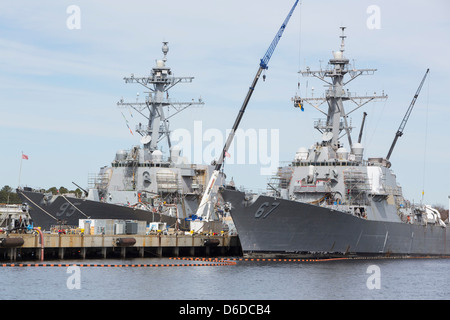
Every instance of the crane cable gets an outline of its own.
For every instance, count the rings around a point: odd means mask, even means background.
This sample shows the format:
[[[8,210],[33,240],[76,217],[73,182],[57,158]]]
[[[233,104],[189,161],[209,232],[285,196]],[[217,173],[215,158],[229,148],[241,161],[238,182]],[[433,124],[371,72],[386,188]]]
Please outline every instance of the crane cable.
[[[428,121],[429,101],[429,97],[430,81],[428,78],[427,89],[427,99],[426,103],[425,124],[425,133],[424,150],[423,167],[423,171],[422,192],[422,204],[424,200],[425,187],[426,177],[426,161],[428,138]]]

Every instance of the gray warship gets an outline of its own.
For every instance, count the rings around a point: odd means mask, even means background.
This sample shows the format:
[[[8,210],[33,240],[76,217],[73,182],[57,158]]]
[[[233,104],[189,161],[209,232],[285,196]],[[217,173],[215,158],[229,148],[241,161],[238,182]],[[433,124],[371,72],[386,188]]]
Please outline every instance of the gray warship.
[[[133,110],[148,120],[147,125],[139,123],[134,130],[140,135],[140,145],[134,146],[129,150],[118,150],[110,166],[103,166],[95,177],[90,177],[89,187],[85,189],[80,187],[84,192],[81,198],[68,195],[55,195],[27,187],[23,188],[19,187],[17,191],[23,202],[29,205],[29,213],[35,226],[47,230],[54,226],[78,226],[80,219],[107,219],[136,220],[150,222],[166,222],[168,226],[189,231],[191,222],[204,218],[195,216],[201,195],[214,167],[206,164],[191,164],[182,154],[182,150],[170,141],[170,118],[190,107],[205,105],[201,99],[184,102],[176,102],[169,98],[169,90],[179,83],[192,83],[193,77],[174,77],[171,68],[166,66],[169,42],[163,42],[162,50],[164,57],[156,61],[156,66],[152,68],[150,76],[136,77],[132,74],[124,79],[125,83],[135,83],[143,86],[148,93],[144,101],[126,102],[122,99],[117,103],[118,107]],[[217,220],[216,212],[213,205],[207,213],[208,220]],[[221,173],[219,180],[224,179]],[[133,133],[127,121],[128,128]],[[173,113],[168,115],[169,109]]]
[[[304,98],[296,96],[292,99],[295,107],[303,109],[306,103],[326,115],[326,119],[314,121],[314,128],[320,132],[321,140],[308,148],[298,148],[293,160],[288,165],[280,167],[268,185],[267,192],[260,194],[248,193],[229,186],[222,187],[221,193],[225,201],[229,204],[230,212],[238,233],[244,255],[249,257],[304,256],[324,257],[339,256],[395,256],[450,255],[450,233],[447,221],[443,221],[438,211],[427,205],[412,203],[404,198],[389,159],[397,140],[401,135],[428,72],[424,76],[403,120],[386,157],[364,159],[364,150],[361,141],[366,113],[364,115],[357,142],[352,139],[348,115],[373,100],[386,99],[386,95],[357,96],[346,90],[345,85],[361,75],[372,75],[377,69],[355,69],[345,56],[345,27],[342,27],[341,44],[340,50],[334,52],[326,68],[314,71],[309,68],[300,72],[303,76],[313,76],[326,83],[325,96]],[[344,108],[344,101],[355,103],[354,109],[349,111]],[[319,107],[323,104],[328,105],[328,111],[324,112]],[[348,149],[344,144],[344,136],[348,143]]]

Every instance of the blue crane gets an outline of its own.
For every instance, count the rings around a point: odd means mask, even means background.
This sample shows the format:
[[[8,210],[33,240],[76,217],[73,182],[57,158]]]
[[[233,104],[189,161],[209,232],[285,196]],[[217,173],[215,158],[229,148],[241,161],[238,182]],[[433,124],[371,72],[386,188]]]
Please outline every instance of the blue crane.
[[[196,214],[198,217],[202,217],[208,220],[209,218],[208,202],[210,202],[211,193],[217,179],[224,160],[225,155],[231,144],[237,129],[241,121],[246,108],[262,72],[268,68],[268,63],[290,19],[299,1],[300,0],[296,0],[294,4],[265,54],[260,61],[259,68],[250,87],[230,133],[225,144],[222,152],[215,166],[215,169],[206,188]]]
[[[223,162],[224,157],[234,137],[235,132],[239,125],[249,101],[253,93],[261,74],[264,70],[268,69],[268,63],[288,23],[299,1],[300,0],[296,0],[293,6],[276,35],[264,56],[260,61],[260,65],[256,75],[251,85],[236,119],[229,136],[223,149],[223,151],[216,165],[215,170],[220,170]]]
[[[284,21],[282,25],[276,35],[261,61],[260,63],[260,67],[264,69],[268,69],[268,63],[278,43],[281,38],[284,31],[296,7],[299,1],[300,0],[297,0],[294,4],[288,15]]]

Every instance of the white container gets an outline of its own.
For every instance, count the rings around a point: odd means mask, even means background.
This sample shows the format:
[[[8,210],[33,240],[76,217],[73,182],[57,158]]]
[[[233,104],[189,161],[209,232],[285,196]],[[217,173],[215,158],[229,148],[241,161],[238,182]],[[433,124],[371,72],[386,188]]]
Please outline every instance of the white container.
[[[125,234],[125,221],[123,220],[116,220],[114,226],[114,234],[116,234],[120,235]]]

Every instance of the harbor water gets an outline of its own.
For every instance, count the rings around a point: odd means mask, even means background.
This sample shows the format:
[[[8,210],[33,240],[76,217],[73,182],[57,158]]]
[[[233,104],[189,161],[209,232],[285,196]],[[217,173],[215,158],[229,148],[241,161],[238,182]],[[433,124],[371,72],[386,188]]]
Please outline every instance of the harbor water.
[[[31,262],[33,266],[3,266],[0,271],[0,286],[2,290],[2,300],[231,300],[330,300],[447,300],[450,296],[450,259],[379,259],[323,261],[242,261],[236,260],[230,265],[216,265],[204,260],[197,262],[185,259],[153,258],[124,260],[71,260],[47,262],[48,263],[62,263],[62,266],[34,266],[36,261]],[[145,267],[127,266],[146,263]],[[192,266],[176,266],[179,264],[195,264]],[[105,267],[91,266],[96,263]]]

